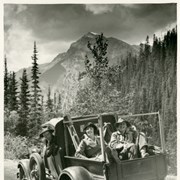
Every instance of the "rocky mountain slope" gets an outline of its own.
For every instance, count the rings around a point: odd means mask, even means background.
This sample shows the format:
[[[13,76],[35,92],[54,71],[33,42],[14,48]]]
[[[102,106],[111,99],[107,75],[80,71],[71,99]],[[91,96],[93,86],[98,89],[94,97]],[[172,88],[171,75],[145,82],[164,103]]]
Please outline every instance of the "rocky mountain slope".
[[[71,81],[72,77],[76,82],[79,72],[85,71],[84,70],[84,61],[86,53],[91,59],[91,56],[90,51],[87,47],[88,40],[89,41],[94,44],[95,40],[95,39],[98,35],[98,34],[90,32],[83,36],[75,42],[71,44],[69,49],[64,53],[59,54],[49,63],[39,65],[40,71],[41,72],[40,79],[40,85],[44,94],[45,92],[46,94],[47,88],[50,84],[52,91],[60,91],[65,87],[67,88],[71,83]],[[122,58],[126,56],[129,51],[133,54],[137,54],[138,50],[137,46],[130,45],[127,43],[112,37],[108,37],[110,38],[106,38],[108,42],[108,47],[107,54],[109,61],[109,65],[117,64]],[[22,74],[22,70],[21,70],[17,72],[17,80]],[[27,72],[30,77],[30,71],[31,67],[27,68]]]

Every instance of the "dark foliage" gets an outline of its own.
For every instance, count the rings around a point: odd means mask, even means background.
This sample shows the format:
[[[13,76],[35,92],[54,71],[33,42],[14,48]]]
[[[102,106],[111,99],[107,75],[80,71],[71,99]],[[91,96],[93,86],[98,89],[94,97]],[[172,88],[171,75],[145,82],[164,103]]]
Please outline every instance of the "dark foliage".
[[[9,86],[9,76],[7,66],[7,59],[5,56],[4,67],[4,109],[7,108],[8,108],[8,102],[9,94],[8,90]]]
[[[17,87],[18,85],[16,80],[16,76],[15,72],[11,72],[13,73],[10,73],[9,79],[9,83],[8,87],[9,85],[8,94],[9,92],[8,99],[8,107],[9,111],[17,111],[18,109],[18,97],[17,99],[18,94]]]
[[[85,59],[85,66],[87,74],[93,81],[97,87],[101,87],[101,82],[105,75],[107,71],[108,67],[108,59],[106,55],[107,55],[107,46],[108,48],[107,40],[105,40],[105,39],[102,32],[97,38],[96,36],[96,42],[93,44],[92,45],[89,41],[87,47],[88,47],[92,54],[94,59],[93,61],[90,60],[86,54]]]
[[[28,132],[27,125],[29,119],[29,115],[30,107],[29,108],[30,102],[30,95],[29,86],[28,84],[29,80],[27,78],[27,74],[25,69],[24,68],[21,80],[20,88],[19,101],[19,111],[18,109],[19,118],[16,127],[16,131],[17,135],[25,136],[29,135],[26,133]]]
[[[37,51],[36,42],[34,42],[34,49],[32,59],[33,60],[31,72],[32,72],[31,81],[32,79],[31,94],[31,101],[30,118],[28,124],[28,133],[30,137],[34,136],[34,134],[36,134],[39,132],[42,121],[42,114],[41,97],[41,90],[39,86],[39,74],[40,76],[39,67],[37,61],[38,60],[37,53],[38,53]]]

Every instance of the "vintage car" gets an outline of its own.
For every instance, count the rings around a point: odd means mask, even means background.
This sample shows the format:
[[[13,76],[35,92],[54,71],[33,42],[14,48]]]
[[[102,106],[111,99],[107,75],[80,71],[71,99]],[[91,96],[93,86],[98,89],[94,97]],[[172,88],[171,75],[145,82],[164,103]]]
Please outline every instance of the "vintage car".
[[[52,157],[46,158],[36,152],[31,154],[29,159],[24,159],[19,161],[18,166],[18,171],[17,175],[18,179],[23,180],[162,180],[166,177],[167,173],[167,156],[165,148],[163,129],[163,124],[159,112],[152,113],[141,114],[127,115],[120,115],[117,113],[106,113],[95,115],[90,115],[79,117],[74,117],[66,116],[63,118],[56,118],[49,121],[42,125],[42,127],[51,126],[56,131],[54,131],[57,141],[56,143],[59,145],[59,150],[56,155]],[[108,132],[107,125],[111,125],[111,131],[115,131],[114,125],[117,120],[119,116],[128,120],[150,116],[154,116],[160,131],[159,130],[160,140],[160,152],[145,158],[139,158],[131,160],[122,160],[111,162],[112,163],[107,162],[104,147],[105,149],[104,141],[109,142],[111,134]],[[87,159],[81,159],[74,156],[76,149],[80,141],[83,136],[83,126],[88,122],[93,122],[98,126],[100,134],[102,155],[103,155],[103,160],[99,161]]]

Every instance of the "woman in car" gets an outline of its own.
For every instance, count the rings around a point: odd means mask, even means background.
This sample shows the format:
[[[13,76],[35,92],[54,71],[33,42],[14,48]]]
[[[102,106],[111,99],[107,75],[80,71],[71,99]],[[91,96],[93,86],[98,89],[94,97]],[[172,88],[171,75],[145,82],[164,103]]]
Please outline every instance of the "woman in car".
[[[124,119],[119,118],[117,123],[116,124],[117,131],[112,134],[110,142],[110,147],[115,150],[117,150],[119,158],[122,160],[128,159],[132,159],[137,158],[138,154],[139,150],[142,158],[149,156],[149,155],[147,152],[147,144],[146,137],[141,134],[138,134],[137,131],[133,130],[131,125],[128,121],[122,120]]]
[[[101,150],[100,137],[98,135],[98,129],[94,124],[90,123],[89,123],[84,127],[84,131],[85,133],[84,138],[80,143],[76,151],[75,156],[79,158],[83,158],[85,159],[90,158],[96,160],[98,160],[101,155]]]
[[[122,120],[124,119],[119,118],[117,123],[115,124],[116,126],[117,131],[113,133],[112,134],[111,139],[109,144],[110,146],[113,150],[117,150],[118,155],[121,161],[122,160],[129,159],[133,159],[137,157],[137,146],[135,144],[135,140],[134,133],[131,129],[131,125],[128,121]]]
[[[75,156],[79,158],[88,159],[96,160],[100,161],[104,159],[103,158],[101,151],[101,146],[99,132],[97,127],[92,123],[88,123],[84,128],[84,139],[82,139],[76,151]],[[111,153],[111,151],[109,147],[107,146],[106,142],[104,142],[106,147],[105,148],[105,153],[107,161],[108,162],[110,163],[114,161],[114,159]]]

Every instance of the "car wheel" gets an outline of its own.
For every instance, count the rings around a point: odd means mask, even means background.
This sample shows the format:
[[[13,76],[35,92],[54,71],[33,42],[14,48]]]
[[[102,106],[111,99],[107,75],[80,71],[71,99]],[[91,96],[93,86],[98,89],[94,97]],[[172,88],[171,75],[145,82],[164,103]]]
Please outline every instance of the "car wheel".
[[[38,153],[33,153],[32,155],[31,153],[29,165],[30,172],[30,176],[32,180],[44,180],[46,179],[45,172],[45,167],[43,161],[41,157]]]
[[[27,171],[26,173],[25,171],[21,166],[19,169],[19,179],[22,180],[27,180],[28,179],[27,175]]]
[[[18,169],[19,172],[17,174],[17,178],[20,180],[30,180],[29,167],[29,159],[22,159],[24,160],[20,160],[18,164],[18,167],[19,171]]]

